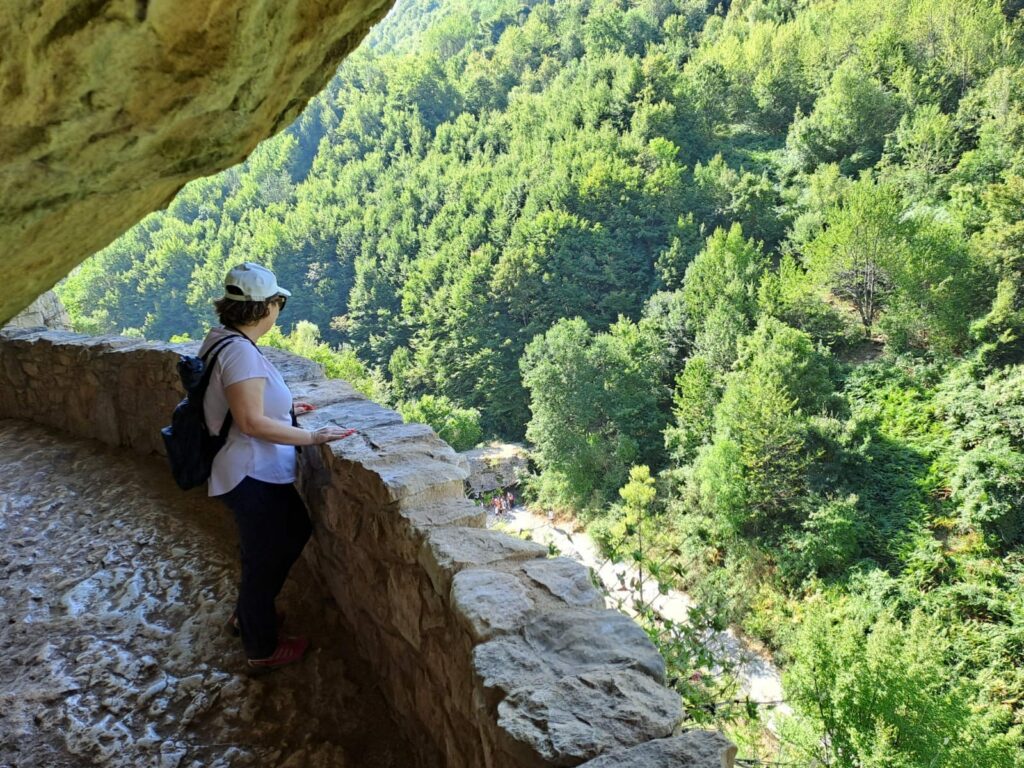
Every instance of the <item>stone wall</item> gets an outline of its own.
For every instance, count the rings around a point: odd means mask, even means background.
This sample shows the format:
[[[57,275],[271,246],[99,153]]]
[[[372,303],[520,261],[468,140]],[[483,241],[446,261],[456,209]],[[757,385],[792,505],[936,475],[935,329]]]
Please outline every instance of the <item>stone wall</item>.
[[[720,734],[680,730],[680,699],[664,685],[665,664],[642,630],[621,614],[606,608],[585,567],[565,558],[549,558],[546,547],[483,528],[484,512],[463,496],[467,464],[427,426],[403,423],[400,416],[362,397],[343,381],[325,379],[316,363],[268,349],[296,396],[318,408],[301,419],[308,428],[336,422],[359,429],[356,437],[301,452],[301,487],[317,531],[306,553],[349,621],[364,659],[377,670],[390,703],[422,748],[422,765],[479,768],[586,765],[590,768],[676,766],[731,768],[735,750]],[[179,353],[195,351],[195,344],[179,345],[39,330],[6,329],[0,333],[0,417],[24,418],[146,453],[162,451],[159,432],[181,395],[174,368]]]

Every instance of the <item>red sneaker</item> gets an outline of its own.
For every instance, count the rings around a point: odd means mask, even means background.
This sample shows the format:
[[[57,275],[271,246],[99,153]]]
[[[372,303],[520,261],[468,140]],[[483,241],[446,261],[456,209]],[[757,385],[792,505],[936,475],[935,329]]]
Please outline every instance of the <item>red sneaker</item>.
[[[253,669],[271,669],[301,660],[309,645],[309,639],[302,637],[291,637],[278,640],[277,648],[271,656],[260,659],[248,659],[248,666]]]

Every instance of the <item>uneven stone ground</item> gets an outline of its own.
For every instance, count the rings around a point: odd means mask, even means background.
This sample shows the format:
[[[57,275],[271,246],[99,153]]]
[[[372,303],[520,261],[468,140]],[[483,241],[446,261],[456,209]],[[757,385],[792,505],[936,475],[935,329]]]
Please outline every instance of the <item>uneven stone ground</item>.
[[[238,572],[234,526],[227,511],[198,492],[183,494],[172,483],[162,458],[145,458],[17,421],[0,420],[0,768],[86,766],[184,768],[240,766],[406,768],[414,763],[369,676],[349,652],[346,632],[328,598],[302,563],[297,564],[279,602],[288,612],[286,631],[309,634],[315,646],[303,662],[256,679],[246,675],[241,644],[222,630],[232,609]]]

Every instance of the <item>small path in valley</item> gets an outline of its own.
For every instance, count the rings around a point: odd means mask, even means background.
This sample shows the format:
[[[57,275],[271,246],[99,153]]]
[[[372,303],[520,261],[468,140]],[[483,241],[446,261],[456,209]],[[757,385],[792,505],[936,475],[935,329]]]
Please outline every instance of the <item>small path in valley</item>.
[[[555,546],[561,554],[577,560],[595,571],[609,592],[609,604],[614,605],[620,598],[625,606],[632,602],[632,592],[623,586],[638,576],[635,568],[623,563],[613,563],[604,556],[586,532],[551,520],[517,505],[507,514],[496,517],[493,512],[488,511],[488,527],[499,525],[514,534],[528,534],[534,541]],[[774,713],[788,715],[792,710],[785,704],[776,704],[784,699],[780,671],[765,653],[757,651],[730,629],[716,634],[710,640],[718,656],[733,663],[741,692],[755,702],[772,706],[772,712],[767,713],[766,721],[771,728]],[[651,603],[662,615],[676,622],[686,622],[688,611],[695,603],[685,592],[672,590],[667,594],[651,598]],[[650,593],[656,592],[656,584],[650,583]]]
[[[238,766],[289,768],[407,768],[413,760],[372,681],[347,645],[350,636],[331,600],[300,560],[278,602],[287,610],[287,630],[309,635],[315,645],[302,662],[254,679],[246,674],[241,643],[223,630],[234,603],[238,573],[235,527],[226,509],[197,490],[183,495],[171,481],[164,459],[143,457],[22,422],[0,420],[0,729],[0,768],[103,766],[107,768],[231,768]]]

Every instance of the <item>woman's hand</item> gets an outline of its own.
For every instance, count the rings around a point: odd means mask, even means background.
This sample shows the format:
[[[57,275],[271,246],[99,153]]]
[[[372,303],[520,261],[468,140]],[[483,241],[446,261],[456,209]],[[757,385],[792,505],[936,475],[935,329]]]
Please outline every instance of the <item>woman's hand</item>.
[[[308,413],[316,409],[311,403],[297,401],[293,403],[293,407],[296,415],[300,415]]]
[[[310,432],[311,438],[311,445],[316,445],[336,441],[347,437],[356,433],[356,429],[349,429],[337,426],[329,425]]]

